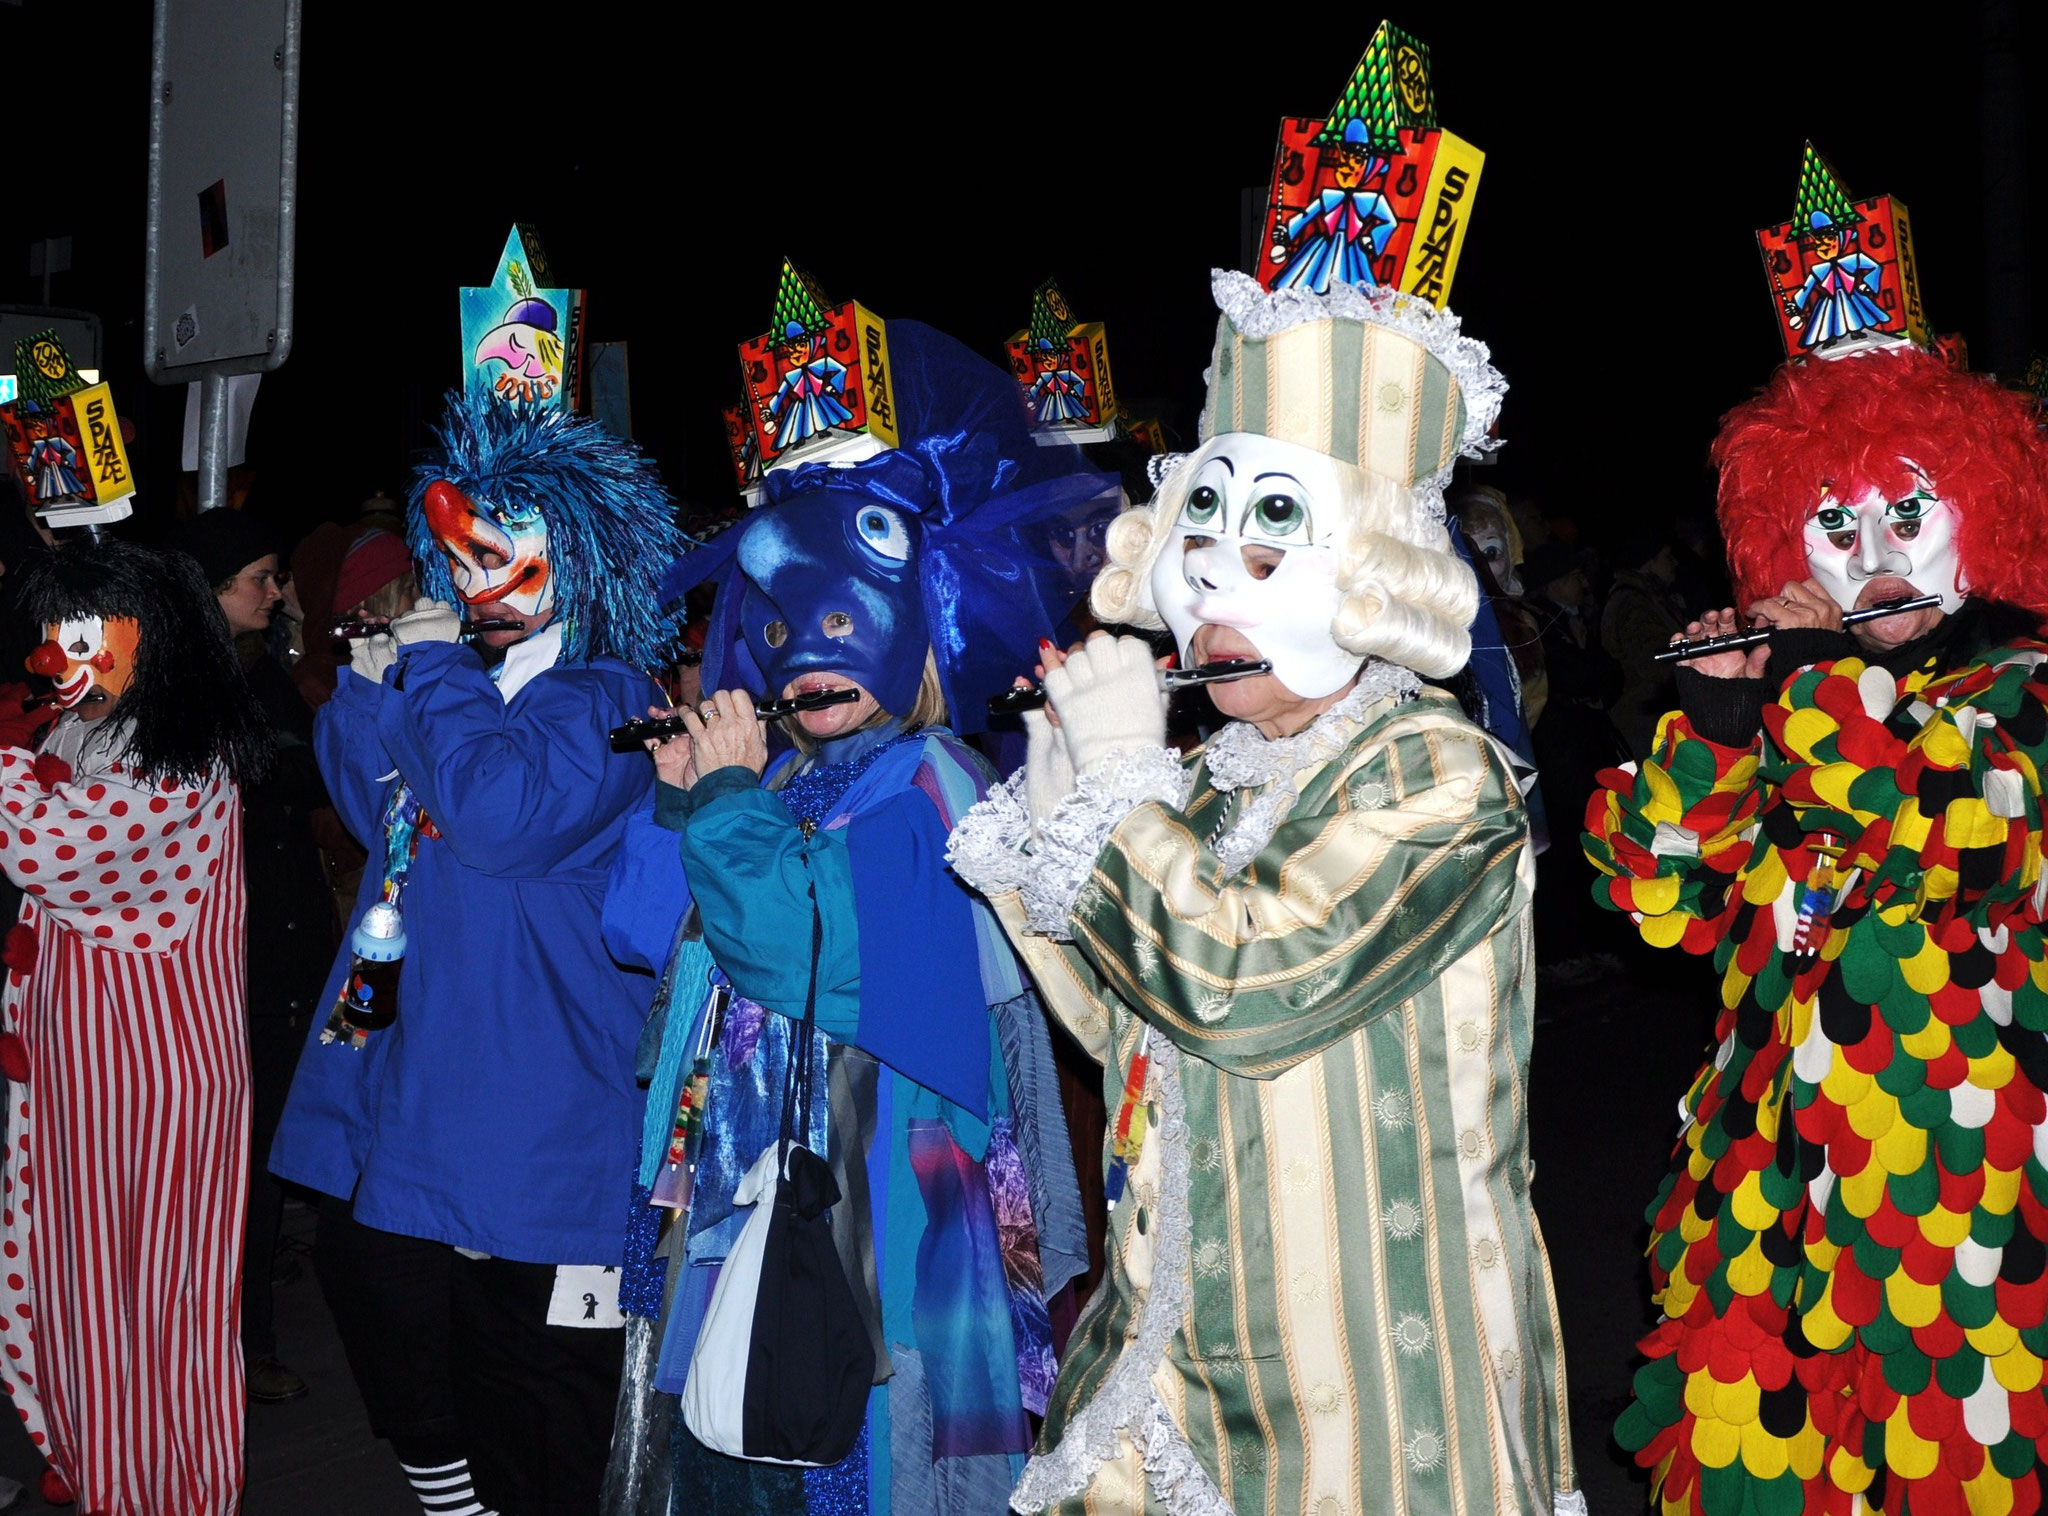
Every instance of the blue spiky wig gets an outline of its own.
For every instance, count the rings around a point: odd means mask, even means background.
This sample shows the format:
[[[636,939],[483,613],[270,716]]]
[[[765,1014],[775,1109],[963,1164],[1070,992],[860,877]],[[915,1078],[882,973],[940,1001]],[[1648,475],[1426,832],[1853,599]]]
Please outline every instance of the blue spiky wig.
[[[585,662],[607,654],[645,670],[660,669],[680,628],[680,615],[664,611],[659,586],[662,570],[688,543],[675,522],[675,506],[651,463],[632,442],[620,439],[597,421],[560,410],[502,402],[485,392],[451,393],[437,435],[440,445],[414,471],[408,511],[408,537],[426,595],[452,604],[456,597],[446,561],[427,524],[423,496],[433,482],[446,479],[490,515],[539,513],[546,519],[557,615],[563,624],[563,661]]]

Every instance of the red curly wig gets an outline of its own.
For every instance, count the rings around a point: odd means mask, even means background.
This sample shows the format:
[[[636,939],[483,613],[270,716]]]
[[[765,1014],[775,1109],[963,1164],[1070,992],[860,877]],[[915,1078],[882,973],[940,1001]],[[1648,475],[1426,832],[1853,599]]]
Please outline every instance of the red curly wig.
[[[1963,584],[1970,595],[2020,606],[2048,619],[2048,454],[2032,399],[1918,349],[1899,349],[1861,356],[1783,365],[1759,394],[1726,414],[1711,453],[1719,472],[1718,514],[1741,604],[1775,593],[1787,582],[1808,578],[1802,528],[1826,485],[1838,499],[1853,500],[1872,487],[1896,499],[1917,487],[1904,460],[1911,460],[1960,512],[1959,552]]]

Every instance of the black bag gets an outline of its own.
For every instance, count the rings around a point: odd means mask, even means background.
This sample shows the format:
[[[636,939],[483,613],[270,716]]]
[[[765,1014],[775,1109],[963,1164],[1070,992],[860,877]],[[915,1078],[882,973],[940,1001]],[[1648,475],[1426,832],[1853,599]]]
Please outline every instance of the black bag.
[[[734,1200],[757,1205],[721,1271],[693,1354],[682,1400],[685,1422],[700,1442],[720,1452],[755,1461],[812,1466],[836,1464],[852,1450],[863,1424],[875,1366],[874,1351],[856,1298],[843,1270],[826,1213],[841,1197],[828,1163],[799,1143],[811,1106],[817,964],[822,945],[822,924],[814,903],[812,962],[805,1014],[792,1041],[778,1142],[750,1168]]]

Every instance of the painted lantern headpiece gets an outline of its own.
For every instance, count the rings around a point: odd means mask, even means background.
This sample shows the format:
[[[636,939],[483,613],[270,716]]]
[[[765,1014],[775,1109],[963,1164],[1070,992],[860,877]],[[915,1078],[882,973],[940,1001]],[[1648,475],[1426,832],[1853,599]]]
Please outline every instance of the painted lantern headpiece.
[[[677,627],[657,593],[659,573],[686,542],[674,521],[674,506],[645,455],[598,423],[554,407],[506,403],[474,389],[451,394],[438,437],[441,448],[415,471],[407,526],[425,594],[471,607],[503,604],[532,617],[552,614],[563,623],[563,660],[582,661],[608,654],[643,668],[658,667]]]
[[[1441,491],[1457,458],[1485,452],[1506,386],[1482,345],[1460,335],[1456,318],[1394,291],[1335,284],[1326,296],[1295,288],[1269,293],[1245,275],[1217,272],[1213,287],[1221,311],[1200,449],[1163,464],[1159,496],[1119,519],[1108,540],[1111,563],[1096,581],[1092,604],[1101,619],[1169,627],[1187,660],[1194,632],[1206,623],[1234,628],[1253,644],[1285,687],[1308,699],[1334,693],[1372,656],[1436,678],[1456,672],[1468,659],[1478,587],[1444,529]]]
[[[984,725],[986,700],[1030,666],[1038,638],[1055,635],[1085,583],[1057,546],[1081,537],[1115,509],[1116,480],[1091,468],[1074,448],[1033,445],[1007,375],[940,332],[908,320],[890,324],[902,445],[846,467],[811,463],[766,474],[766,503],[711,543],[676,562],[663,588],[670,598],[706,581],[720,585],[704,658],[704,685],[777,693],[806,671],[833,671],[857,680],[887,712],[902,715],[914,705],[929,653],[935,661],[955,725],[971,732]]]

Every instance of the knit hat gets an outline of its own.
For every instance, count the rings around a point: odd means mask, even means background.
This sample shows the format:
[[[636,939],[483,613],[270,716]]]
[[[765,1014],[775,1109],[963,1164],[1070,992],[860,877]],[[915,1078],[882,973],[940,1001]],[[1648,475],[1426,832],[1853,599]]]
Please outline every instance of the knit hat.
[[[208,583],[217,587],[230,580],[260,558],[281,552],[279,540],[269,525],[233,508],[214,508],[177,527],[167,546],[196,559]]]
[[[349,547],[342,562],[334,593],[333,604],[337,611],[346,611],[412,569],[412,557],[403,539],[395,533],[381,528],[373,528],[358,536]]]

